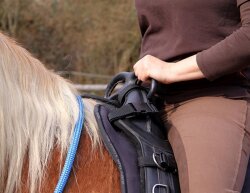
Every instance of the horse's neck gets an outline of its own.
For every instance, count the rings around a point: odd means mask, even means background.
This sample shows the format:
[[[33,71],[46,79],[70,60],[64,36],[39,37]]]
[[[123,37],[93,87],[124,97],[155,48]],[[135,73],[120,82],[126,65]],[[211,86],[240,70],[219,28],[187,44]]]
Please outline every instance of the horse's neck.
[[[76,161],[75,159],[73,170],[65,190],[64,192],[71,193],[109,193],[120,193],[120,183],[119,172],[115,164],[111,158],[108,152],[103,147],[103,154],[99,150],[93,151],[91,149],[91,142],[88,136],[84,134],[81,139],[77,152]],[[48,166],[41,188],[41,193],[53,193],[58,180],[60,168],[60,163],[58,162],[60,154],[55,151],[52,156],[51,160]],[[22,191],[24,193],[28,193],[27,188],[27,184],[23,184]],[[27,177],[24,171],[24,178]],[[23,178],[22,183],[25,182]]]

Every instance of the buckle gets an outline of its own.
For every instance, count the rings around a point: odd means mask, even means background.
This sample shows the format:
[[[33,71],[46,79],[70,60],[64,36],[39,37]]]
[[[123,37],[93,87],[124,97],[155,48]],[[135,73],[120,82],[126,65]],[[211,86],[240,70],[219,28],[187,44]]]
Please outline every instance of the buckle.
[[[166,170],[168,166],[168,160],[167,156],[163,153],[153,153],[153,160],[158,167],[163,170]]]
[[[162,153],[153,153],[153,159],[154,163],[158,166],[157,167],[163,170],[167,170],[171,172],[176,173],[177,171],[177,167],[176,162],[175,162],[173,157],[171,155],[167,156],[166,154],[161,152]]]
[[[169,188],[167,185],[163,184],[155,184],[152,189],[152,193],[156,193],[155,189],[156,191],[156,188],[164,188],[166,191],[166,193],[170,193]]]

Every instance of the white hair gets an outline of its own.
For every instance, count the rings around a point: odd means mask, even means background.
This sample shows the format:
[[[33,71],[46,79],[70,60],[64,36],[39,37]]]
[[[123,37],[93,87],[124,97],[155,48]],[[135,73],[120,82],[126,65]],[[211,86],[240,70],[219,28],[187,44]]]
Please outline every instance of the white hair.
[[[20,46],[14,41],[1,33],[0,34],[0,193],[7,193],[20,192],[19,188],[21,180],[23,165],[27,157],[28,163],[28,175],[30,192],[37,192],[52,150],[57,147],[61,149],[61,155],[63,156],[68,147],[78,115],[78,107],[76,99],[77,92],[71,84],[63,78],[48,70],[44,66],[40,61],[36,59],[26,50]],[[93,114],[93,110],[94,102],[90,100],[84,100],[86,119],[86,128],[94,146],[98,145],[100,142],[95,120]]]

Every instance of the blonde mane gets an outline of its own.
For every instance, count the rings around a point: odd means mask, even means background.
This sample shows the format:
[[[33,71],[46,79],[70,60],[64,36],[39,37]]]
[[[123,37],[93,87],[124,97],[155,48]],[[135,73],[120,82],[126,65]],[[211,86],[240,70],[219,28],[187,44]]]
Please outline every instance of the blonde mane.
[[[26,50],[20,46],[14,41],[1,33],[0,34],[0,193],[7,193],[20,192],[19,187],[21,182],[22,170],[25,158],[28,157],[28,174],[29,178],[30,192],[37,192],[52,150],[56,147],[60,148],[62,157],[69,145],[75,123],[78,117],[78,107],[76,99],[77,92],[71,84],[61,77],[46,69],[42,63],[36,59]],[[86,118],[85,125],[87,131],[92,140],[93,147],[99,143],[98,133],[93,113],[94,102],[90,100],[84,100]]]

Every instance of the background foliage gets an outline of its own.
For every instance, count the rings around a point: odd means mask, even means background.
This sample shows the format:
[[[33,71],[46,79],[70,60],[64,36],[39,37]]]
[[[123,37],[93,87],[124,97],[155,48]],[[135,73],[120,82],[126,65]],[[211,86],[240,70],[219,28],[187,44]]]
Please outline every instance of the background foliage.
[[[138,58],[139,52],[140,36],[134,4],[134,0],[0,0],[0,29],[15,38],[27,49],[46,64],[50,68],[56,71],[74,71],[99,74],[104,75],[112,75],[122,71],[131,70],[132,65]],[[89,78],[82,76],[69,76],[75,83],[106,83],[108,79]]]

